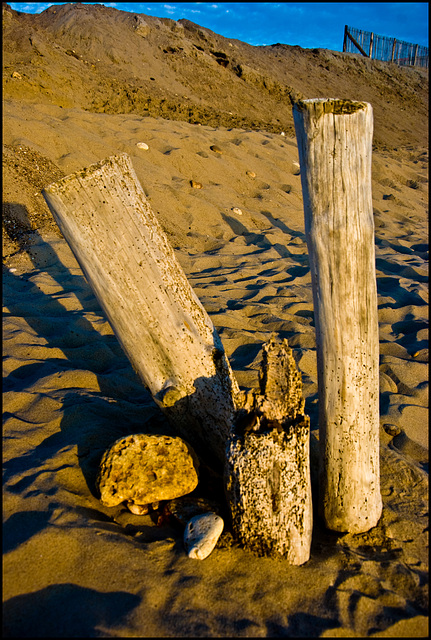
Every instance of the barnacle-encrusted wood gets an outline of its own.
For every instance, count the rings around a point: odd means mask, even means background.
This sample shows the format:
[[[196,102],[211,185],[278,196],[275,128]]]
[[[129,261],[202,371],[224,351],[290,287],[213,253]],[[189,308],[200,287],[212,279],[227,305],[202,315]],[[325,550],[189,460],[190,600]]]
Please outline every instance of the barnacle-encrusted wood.
[[[304,400],[302,396],[302,381],[290,348],[286,340],[280,342],[274,337],[264,346],[259,389],[243,394],[242,406],[238,413],[234,428],[228,442],[225,472],[225,484],[235,535],[246,547],[260,554],[282,556],[291,564],[300,565],[309,560],[312,530],[312,507],[309,456],[309,417],[304,414]]]
[[[127,356],[158,404],[181,434],[200,452],[216,456],[220,462],[224,461],[226,440],[235,413],[234,400],[238,387],[219,337],[209,317],[191,287],[166,236],[151,209],[127,153],[106,159],[46,187],[43,194],[56,221],[82,269]]]
[[[336,531],[363,532],[377,525],[382,509],[379,473],[379,343],[371,175],[373,122],[372,107],[368,103],[345,100],[316,99],[299,101],[293,108],[301,171],[306,237],[310,261],[314,307],[318,372],[320,451],[320,507],[328,527]]]

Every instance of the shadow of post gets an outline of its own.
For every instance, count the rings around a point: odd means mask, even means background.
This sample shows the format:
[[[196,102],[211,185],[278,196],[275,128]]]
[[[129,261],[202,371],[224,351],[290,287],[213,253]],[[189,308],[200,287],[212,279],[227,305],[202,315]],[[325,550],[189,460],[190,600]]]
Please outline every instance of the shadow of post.
[[[41,378],[77,371],[93,373],[95,384],[91,390],[75,387],[56,390],[56,399],[62,400],[62,417],[59,431],[48,436],[32,450],[5,462],[5,482],[9,481],[17,474],[40,468],[41,464],[66,446],[76,444],[79,463],[89,490],[95,495],[95,479],[100,459],[106,449],[118,438],[141,431],[156,432],[171,434],[171,429],[149,393],[137,376],[114,335],[101,335],[87,318],[88,312],[104,318],[103,313],[83,275],[73,273],[61,260],[51,245],[43,239],[39,232],[32,230],[26,207],[7,202],[8,215],[4,225],[6,232],[30,258],[34,270],[17,276],[3,265],[3,303],[7,310],[3,315],[5,324],[10,317],[22,317],[36,335],[35,347],[41,344],[38,338],[44,338],[45,348],[52,349],[53,356],[16,367],[3,380],[3,391],[22,391],[37,384]],[[45,294],[31,279],[44,271],[59,287],[54,294]],[[66,308],[60,301],[68,292],[75,295],[82,308]],[[4,419],[12,415],[5,406]],[[29,359],[37,359],[37,353],[32,357],[29,344]],[[59,350],[64,357],[59,357]]]
[[[68,583],[50,585],[38,591],[13,597],[6,601],[3,605],[3,619],[2,624],[4,637],[62,637],[66,638],[75,637],[96,637],[100,635],[100,625],[107,629],[123,624],[126,616],[141,603],[141,596],[122,591],[100,592],[96,590]]]

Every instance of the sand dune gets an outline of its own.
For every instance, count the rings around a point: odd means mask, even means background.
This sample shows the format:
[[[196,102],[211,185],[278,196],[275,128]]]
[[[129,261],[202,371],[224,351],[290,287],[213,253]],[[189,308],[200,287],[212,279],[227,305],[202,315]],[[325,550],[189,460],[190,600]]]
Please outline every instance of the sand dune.
[[[3,629],[6,637],[423,637],[428,635],[428,291],[427,151],[425,145],[376,150],[373,160],[373,197],[380,338],[381,488],[385,508],[378,526],[364,534],[336,534],[325,530],[316,512],[311,557],[302,567],[287,566],[282,560],[256,557],[234,543],[227,527],[213,553],[203,562],[188,559],[183,548],[181,527],[167,521],[158,527],[153,516],[135,516],[121,507],[105,508],[99,501],[94,481],[101,456],[116,438],[136,432],[173,433],[128,362],[69,248],[52,219],[40,192],[47,184],[112,154],[128,152],[152,207],[162,225],[189,280],[219,333],[241,388],[256,387],[261,346],[273,332],[288,340],[302,374],[306,409],[311,419],[313,490],[317,496],[318,398],[314,319],[296,140],[276,132],[195,124],[128,113],[97,113],[6,95],[4,99],[3,195],[4,519]],[[222,500],[218,485],[198,487],[195,493]]]
[[[98,463],[105,450],[117,437],[142,430],[169,432],[154,403],[132,371],[65,241],[48,226],[33,232],[29,249],[7,256],[4,274],[5,546],[5,628],[7,636],[28,635],[75,635],[213,636],[324,635],[425,635],[427,564],[427,477],[421,467],[427,462],[427,271],[424,166],[375,156],[376,173],[394,181],[394,188],[374,182],[381,358],[382,488],[385,506],[380,525],[367,534],[336,536],[316,524],[311,559],[304,568],[287,567],[280,561],[258,558],[223,541],[204,563],[188,560],[182,548],[181,532],[169,526],[157,528],[149,516],[137,517],[119,508],[103,508],[93,487]],[[6,158],[25,152],[24,141],[67,173],[119,150],[128,152],[155,211],[169,235],[184,270],[220,334],[241,387],[256,386],[260,349],[273,331],[288,339],[303,375],[306,409],[312,419],[313,439],[317,441],[317,384],[313,311],[299,179],[292,167],[297,158],[296,141],[274,134],[214,128],[132,116],[109,116],[43,108],[19,108],[10,113],[5,103],[8,120]],[[18,176],[20,191],[4,194],[14,212],[29,182]],[[399,435],[386,434],[383,424],[397,425]],[[192,189],[189,179],[200,181],[203,189]],[[138,141],[148,142],[148,151],[137,150]],[[390,191],[405,205],[384,198]],[[419,182],[416,190],[406,185],[409,179]],[[215,143],[224,153],[216,154],[209,149]]]

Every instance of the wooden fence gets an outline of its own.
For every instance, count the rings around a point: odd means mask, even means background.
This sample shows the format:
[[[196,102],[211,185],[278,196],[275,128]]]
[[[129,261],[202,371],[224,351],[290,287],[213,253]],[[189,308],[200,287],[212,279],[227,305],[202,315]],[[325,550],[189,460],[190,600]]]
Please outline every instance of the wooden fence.
[[[391,61],[399,65],[408,66],[416,66],[428,68],[429,51],[428,47],[405,42],[397,39],[379,35],[351,27],[346,25],[344,32],[343,52],[351,52],[355,53],[359,52],[366,57],[386,61]]]

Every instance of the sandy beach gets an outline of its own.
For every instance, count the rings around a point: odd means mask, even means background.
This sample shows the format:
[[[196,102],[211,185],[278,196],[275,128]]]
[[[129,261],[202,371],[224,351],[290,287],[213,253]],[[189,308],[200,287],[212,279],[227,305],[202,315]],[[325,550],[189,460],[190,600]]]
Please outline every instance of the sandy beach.
[[[135,516],[123,507],[103,507],[94,484],[104,450],[121,436],[138,433],[174,433],[130,365],[70,249],[53,220],[40,192],[46,185],[113,154],[126,153],[190,283],[217,329],[241,389],[257,387],[261,348],[273,332],[288,340],[302,377],[306,412],[311,418],[312,471],[318,446],[318,396],[313,305],[296,141],[293,132],[193,122],[130,113],[97,113],[78,105],[63,106],[34,91],[31,95],[7,90],[3,100],[3,542],[3,632],[6,637],[422,637],[428,636],[428,177],[427,122],[416,119],[412,143],[379,143],[373,153],[373,200],[380,341],[380,408],[382,516],[377,526],[365,534],[337,534],[326,530],[315,512],[311,558],[303,567],[288,566],[282,559],[259,558],[234,542],[227,526],[212,554],[204,561],[189,559],[184,551],[181,526],[171,520],[158,523],[155,515]],[[4,70],[8,89],[15,65]],[[400,113],[394,131],[407,122]],[[314,470],[313,493],[318,489]]]

